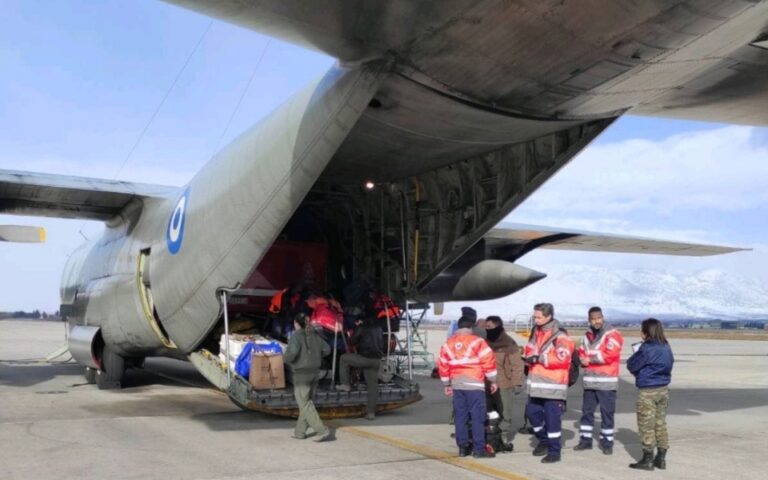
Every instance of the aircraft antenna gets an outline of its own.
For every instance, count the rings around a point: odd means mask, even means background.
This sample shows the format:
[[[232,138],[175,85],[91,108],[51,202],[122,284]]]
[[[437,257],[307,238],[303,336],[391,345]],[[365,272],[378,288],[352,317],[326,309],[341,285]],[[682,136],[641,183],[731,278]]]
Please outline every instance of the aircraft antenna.
[[[186,69],[190,61],[197,51],[213,25],[213,20],[211,20],[202,34],[194,47],[187,57],[181,68],[178,72],[169,88],[166,91],[160,102],[157,106],[146,124],[120,166],[114,175],[113,180],[117,178],[135,151],[154,120],[178,82],[183,73]]]
[[[227,133],[235,116],[239,109],[246,94],[249,90],[253,80],[264,57],[271,42],[271,39],[268,39],[253,69],[246,85],[242,91],[238,100],[227,122],[225,127],[220,136],[213,151],[212,155],[214,155],[218,152],[219,148]]]
[[[166,91],[162,99],[155,109],[126,156],[113,176],[111,180],[116,180],[132,156],[159,112],[178,82],[181,76],[186,69],[191,59],[197,51],[213,25],[213,20],[210,20],[205,29],[192,50],[187,57],[184,63],[176,75],[172,83]],[[80,234],[85,237],[82,231],[87,222],[82,222]]]

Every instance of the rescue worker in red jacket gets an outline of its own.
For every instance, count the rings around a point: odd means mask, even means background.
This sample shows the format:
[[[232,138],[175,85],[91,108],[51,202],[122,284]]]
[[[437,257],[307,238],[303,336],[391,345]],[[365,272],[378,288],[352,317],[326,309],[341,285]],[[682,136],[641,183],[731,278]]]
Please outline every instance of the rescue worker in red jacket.
[[[474,458],[492,457],[496,455],[487,451],[485,447],[486,394],[485,389],[486,378],[489,382],[492,394],[497,391],[496,379],[497,373],[495,355],[485,340],[472,334],[472,328],[475,323],[472,319],[462,316],[458,323],[459,328],[441,348],[438,360],[438,371],[445,388],[445,394],[453,397],[453,405],[455,412],[455,434],[460,456],[467,456],[471,453]],[[468,425],[471,421],[472,439],[470,444]]]
[[[539,303],[534,306],[534,326],[529,340],[524,349],[523,359],[529,366],[527,385],[529,399],[526,409],[526,415],[539,442],[533,452],[533,456],[544,456],[541,463],[553,463],[561,460],[561,427],[567,393],[571,360],[574,348],[574,342],[560,326],[558,321],[554,318],[554,307],[549,303]]]
[[[617,393],[621,350],[624,341],[620,331],[606,325],[601,308],[594,305],[588,312],[589,328],[582,339],[579,349],[579,360],[584,368],[583,381],[583,398],[582,415],[580,423],[580,442],[573,450],[578,451],[592,449],[594,414],[599,403],[601,416],[599,447],[605,455],[613,454],[614,432],[614,417]]]

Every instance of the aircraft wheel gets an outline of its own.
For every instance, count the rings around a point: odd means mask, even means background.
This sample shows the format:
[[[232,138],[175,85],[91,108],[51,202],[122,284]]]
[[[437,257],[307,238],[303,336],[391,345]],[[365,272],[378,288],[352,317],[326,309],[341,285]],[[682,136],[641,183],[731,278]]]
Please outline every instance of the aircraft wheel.
[[[85,379],[88,384],[96,384],[96,382],[97,370],[93,368],[89,367],[85,367],[85,369],[84,373]]]
[[[101,361],[102,369],[97,372],[96,379],[96,383],[99,389],[103,390],[114,389],[118,389],[122,388],[122,384],[126,367],[125,363],[125,359],[121,356],[113,352],[106,346],[103,348]]]
[[[145,361],[145,357],[132,357],[126,359],[126,368],[135,368],[140,369],[144,368]]]

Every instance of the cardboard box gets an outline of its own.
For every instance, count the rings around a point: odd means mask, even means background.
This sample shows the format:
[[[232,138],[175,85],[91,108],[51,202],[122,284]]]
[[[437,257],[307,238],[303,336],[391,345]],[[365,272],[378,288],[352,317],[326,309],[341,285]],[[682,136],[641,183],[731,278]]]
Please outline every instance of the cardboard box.
[[[284,389],[286,385],[284,366],[282,355],[276,355],[266,356],[258,354],[253,354],[251,360],[251,366],[249,378],[249,382],[253,388],[258,390],[267,389]]]

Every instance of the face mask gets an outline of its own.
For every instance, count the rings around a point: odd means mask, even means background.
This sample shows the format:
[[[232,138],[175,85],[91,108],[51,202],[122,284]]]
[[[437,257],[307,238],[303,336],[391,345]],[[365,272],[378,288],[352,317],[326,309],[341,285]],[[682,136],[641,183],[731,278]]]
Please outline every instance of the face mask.
[[[498,326],[496,327],[491,329],[487,329],[486,331],[487,339],[490,341],[496,341],[500,336],[503,330],[503,326]]]

